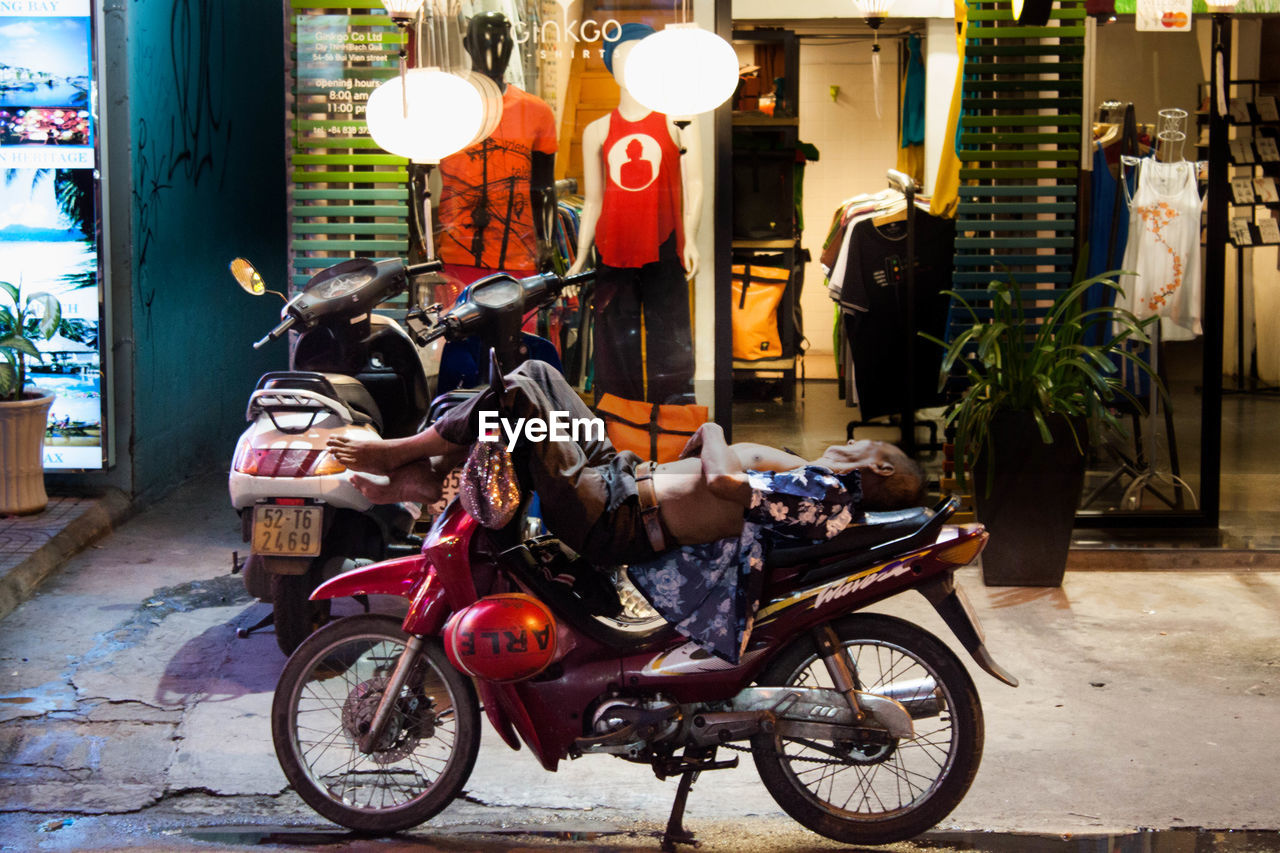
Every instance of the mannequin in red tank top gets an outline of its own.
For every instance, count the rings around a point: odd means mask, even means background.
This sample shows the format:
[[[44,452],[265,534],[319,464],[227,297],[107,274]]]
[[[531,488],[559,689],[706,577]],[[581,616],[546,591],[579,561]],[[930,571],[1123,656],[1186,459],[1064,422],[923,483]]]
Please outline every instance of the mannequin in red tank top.
[[[701,167],[698,135],[692,125],[681,130],[667,116],[649,110],[634,99],[626,87],[624,69],[632,46],[653,29],[637,24],[627,24],[605,59],[621,88],[620,104],[610,114],[589,124],[583,131],[584,193],[577,256],[570,273],[583,270],[593,245],[599,254],[594,313],[594,370],[596,399],[606,392],[631,400],[666,402],[692,392],[693,356],[688,282],[700,263],[695,241],[702,194]],[[645,346],[641,354],[641,322],[643,317]]]

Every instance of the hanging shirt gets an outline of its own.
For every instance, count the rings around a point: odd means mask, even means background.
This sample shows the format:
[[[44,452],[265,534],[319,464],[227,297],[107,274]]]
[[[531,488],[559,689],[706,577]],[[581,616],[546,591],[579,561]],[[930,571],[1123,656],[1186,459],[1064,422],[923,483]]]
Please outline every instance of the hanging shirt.
[[[677,237],[677,258],[683,258],[682,193],[679,150],[671,136],[667,115],[652,111],[637,122],[628,121],[615,109],[609,116],[609,126],[601,151],[601,164],[604,180],[602,207],[595,237],[595,244],[602,262],[611,267],[636,268],[659,260],[659,247],[676,231]]]
[[[441,227],[436,254],[446,263],[513,272],[531,272],[537,270],[538,250],[532,199],[532,162],[534,153],[555,154],[557,147],[554,113],[544,101],[508,83],[503,95],[503,115],[495,132],[482,141],[440,161],[441,195],[437,214]]]
[[[942,292],[950,287],[955,237],[955,222],[917,211],[915,217],[915,292],[908,297],[913,300],[915,330],[907,329],[903,298],[906,281],[906,221],[898,221],[876,228],[873,216],[860,220],[850,230],[849,248],[839,298],[847,338],[853,362],[857,401],[863,420],[902,412],[909,400],[915,410],[943,402],[937,387],[944,349],[916,334],[921,330],[942,339],[945,335],[949,298]],[[907,377],[907,346],[913,347],[913,376]]]
[[[805,466],[784,472],[747,472],[752,495],[741,535],[705,544],[680,546],[663,553],[651,562],[628,567],[630,578],[658,612],[683,634],[713,653],[736,664],[745,647],[758,601],[764,548],[769,542],[781,540],[822,541],[833,537],[862,516],[860,474],[855,471],[840,477],[820,466]]]
[[[1120,277],[1124,295],[1117,298],[1117,305],[1129,309],[1140,319],[1161,316],[1161,337],[1167,341],[1191,340],[1202,333],[1202,286],[1200,256],[1201,213],[1203,205],[1198,186],[1196,163],[1188,161],[1165,163],[1144,157],[1138,164],[1138,188],[1130,203],[1129,237],[1122,265],[1123,269],[1135,271],[1138,275]]]

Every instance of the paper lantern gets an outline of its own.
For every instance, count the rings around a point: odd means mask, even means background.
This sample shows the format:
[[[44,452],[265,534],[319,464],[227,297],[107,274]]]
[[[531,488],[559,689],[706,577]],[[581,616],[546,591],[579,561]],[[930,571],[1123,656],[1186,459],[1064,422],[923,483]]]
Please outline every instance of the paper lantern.
[[[627,57],[623,70],[623,82],[628,91],[644,106],[672,117],[685,117],[714,110],[732,95],[738,83],[738,60],[733,47],[723,39],[693,23],[668,24],[663,30],[637,41]]]
[[[366,117],[371,135],[381,148],[417,163],[438,163],[441,159],[466,147],[475,139],[485,122],[485,99],[477,87],[462,77],[433,67],[410,69],[378,86],[370,95],[366,107]]]

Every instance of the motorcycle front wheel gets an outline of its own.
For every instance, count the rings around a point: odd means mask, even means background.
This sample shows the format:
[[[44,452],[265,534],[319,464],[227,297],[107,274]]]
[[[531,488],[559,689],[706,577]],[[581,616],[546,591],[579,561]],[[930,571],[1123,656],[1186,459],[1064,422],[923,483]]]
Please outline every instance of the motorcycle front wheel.
[[[912,712],[915,734],[913,740],[898,740],[872,730],[852,740],[835,740],[762,734],[752,738],[753,756],[763,783],[777,803],[798,822],[821,835],[849,844],[880,845],[914,837],[937,824],[960,802],[976,775],[982,752],[984,732],[981,708],[974,684],[956,655],[934,636],[903,620],[881,615],[857,615],[831,624],[857,674],[860,691],[892,694]],[[813,642],[806,638],[796,641],[765,669],[758,681],[761,686],[833,687],[826,667]]]
[[[272,710],[272,735],[277,758],[290,783],[306,803],[327,819],[360,832],[387,834],[414,827],[432,817],[452,801],[469,778],[479,749],[479,710],[473,686],[449,664],[438,641],[429,639],[415,662],[382,738],[371,754],[361,753],[356,741],[367,730],[408,638],[396,618],[366,613],[332,622],[305,640],[288,661],[275,692]]]

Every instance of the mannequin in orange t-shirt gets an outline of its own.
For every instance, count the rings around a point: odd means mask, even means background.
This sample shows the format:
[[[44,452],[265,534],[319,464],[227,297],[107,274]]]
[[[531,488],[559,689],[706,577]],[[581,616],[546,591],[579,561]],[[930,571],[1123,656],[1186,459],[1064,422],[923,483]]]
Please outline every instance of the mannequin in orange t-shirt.
[[[492,78],[503,91],[503,115],[492,136],[440,161],[441,191],[437,218],[441,226],[436,251],[446,265],[445,270],[464,285],[498,270],[523,276],[549,267],[555,199],[554,194],[554,160],[557,144],[554,116],[549,106],[542,100],[502,80],[514,48],[508,20],[501,13],[487,12],[472,16],[464,42],[473,62],[473,70]]]
[[[695,274],[699,259],[694,241],[701,205],[701,181],[697,131],[694,127],[678,128],[668,116],[645,108],[627,90],[623,68],[636,42],[654,30],[640,23],[626,23],[618,39],[605,48],[605,63],[622,89],[617,109],[588,125],[583,131],[584,197],[576,259],[570,274],[585,267],[593,245],[599,254],[593,314],[594,388],[597,400],[606,392],[628,399],[662,403],[680,401],[691,392],[694,367],[688,279]],[[642,357],[641,322],[645,331]]]

